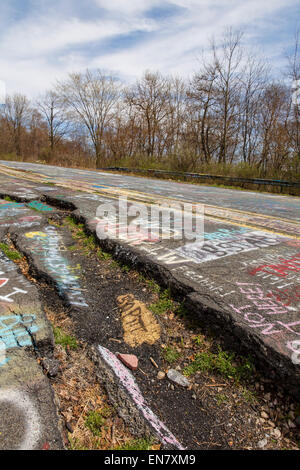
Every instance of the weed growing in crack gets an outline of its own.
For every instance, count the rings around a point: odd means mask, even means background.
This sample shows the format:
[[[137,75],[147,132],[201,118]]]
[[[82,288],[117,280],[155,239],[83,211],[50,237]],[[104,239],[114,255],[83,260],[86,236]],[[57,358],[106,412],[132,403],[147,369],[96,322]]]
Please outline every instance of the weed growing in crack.
[[[219,406],[228,400],[228,397],[224,394],[217,394],[216,399],[218,407]]]
[[[205,339],[203,335],[199,334],[193,338],[193,340],[197,346],[199,346],[203,344]]]
[[[84,234],[83,240],[83,244],[87,249],[91,251],[96,249],[96,240],[94,235],[87,236]]]
[[[167,312],[169,311],[173,311],[174,309],[174,302],[171,297],[170,294],[170,290],[166,288],[159,297],[158,301],[154,303],[152,303],[149,307],[150,310],[157,315],[162,315]]]
[[[150,450],[151,447],[154,441],[150,438],[141,438],[139,439],[133,439],[129,441],[121,446],[116,447],[110,450]]]
[[[65,220],[66,224],[73,228],[77,228],[78,226],[78,224],[77,224],[72,216],[66,216]]]
[[[76,451],[77,450],[90,450],[89,448],[85,446],[80,443],[79,439],[75,439],[69,436],[70,450]]]
[[[105,423],[105,419],[99,411],[91,411],[87,416],[85,422],[86,427],[92,432],[94,436],[96,436],[100,437],[102,432],[102,428]]]
[[[182,354],[170,346],[168,346],[163,350],[162,354],[164,359],[170,364],[171,364],[177,361],[181,355]]]
[[[149,279],[144,276],[145,275],[139,274],[138,279],[139,282],[146,284],[149,289],[154,293],[155,293],[159,294],[161,290],[160,286],[152,279]]]
[[[253,404],[257,402],[257,398],[256,393],[248,389],[243,387],[241,391],[242,394],[244,399],[247,401],[245,402],[251,403]]]
[[[112,259],[112,255],[109,253],[105,252],[100,248],[98,248],[97,253],[98,258],[102,260],[110,260]]]
[[[72,246],[68,246],[67,249],[70,251],[76,251],[77,250],[77,246],[75,245],[70,245]]]
[[[72,349],[76,349],[78,348],[78,344],[76,338],[69,335],[63,332],[61,328],[57,327],[53,327],[53,331],[55,340],[55,343],[60,345],[64,347],[65,349],[68,347]]]
[[[189,376],[194,375],[197,371],[210,372],[215,372],[228,379],[233,379],[238,382],[240,379],[249,377],[253,370],[253,365],[250,359],[240,358],[240,362],[236,365],[235,361],[236,357],[234,353],[230,353],[222,350],[219,345],[217,354],[210,351],[208,351],[197,353],[194,360],[183,371],[184,375]]]
[[[10,260],[15,261],[23,259],[23,258],[22,254],[15,249],[10,247],[5,243],[0,243],[0,249]]]
[[[52,219],[48,219],[48,221],[49,225],[56,226],[54,227],[60,228],[63,226],[58,222],[57,222]]]

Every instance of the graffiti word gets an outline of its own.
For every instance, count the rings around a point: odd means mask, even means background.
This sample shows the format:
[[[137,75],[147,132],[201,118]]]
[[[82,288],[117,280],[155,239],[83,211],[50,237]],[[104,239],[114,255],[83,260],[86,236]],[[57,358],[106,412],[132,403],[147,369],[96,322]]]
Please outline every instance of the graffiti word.
[[[237,229],[218,229],[214,232],[205,232],[204,235],[204,239],[207,240],[215,240],[230,239],[234,239],[238,238],[240,234],[247,232],[249,232],[249,229],[244,228],[241,228]]]
[[[102,204],[98,207],[96,215],[99,220],[96,230],[99,239],[107,239],[108,237],[131,241],[136,238],[137,242],[143,237],[144,241],[155,239],[169,239],[180,240],[184,238],[188,240],[199,240],[203,238],[203,219],[204,209],[202,204],[174,203],[170,205],[166,203],[160,205],[156,204],[147,205],[142,203],[129,205],[126,197],[120,196],[117,206],[113,203]]]
[[[49,206],[38,201],[33,201],[29,203],[28,202],[27,206],[35,210],[43,212],[52,211],[54,209]]]
[[[282,321],[282,317],[286,316],[290,317],[291,313],[288,307],[285,306],[277,301],[272,300],[264,292],[258,284],[244,283],[236,283],[241,293],[245,295],[246,299],[248,300],[248,304],[241,307],[235,307],[234,305],[230,305],[234,312],[243,318],[247,323],[250,328],[257,328],[261,329],[261,334],[266,335],[283,335],[300,337],[300,320],[292,321]],[[286,347],[291,351],[291,345],[295,342],[289,338],[289,342],[286,343]],[[292,350],[294,354],[298,354],[298,351]]]
[[[32,238],[41,237],[45,237],[46,239],[47,235],[47,234],[43,232],[38,231],[36,232],[30,232],[25,234],[26,238]]]
[[[25,427],[24,425],[25,431],[23,439],[17,450],[33,450],[36,446],[40,437],[41,429],[40,417],[28,395],[23,392],[10,389],[0,391],[0,402],[9,403],[21,411],[24,417]],[[1,436],[2,432],[0,435],[1,440]]]
[[[283,289],[277,288],[276,290],[272,291],[268,294],[268,297],[275,297],[276,300],[286,306],[287,306],[295,304],[297,305],[300,301],[300,288],[299,284],[289,288]]]
[[[183,266],[176,267],[171,270],[175,275],[178,274],[183,276],[187,279],[197,283],[207,288],[211,291],[218,292],[220,297],[225,297],[234,293],[235,293],[235,290],[230,291],[226,291],[226,286],[221,286],[215,281],[209,278],[202,275],[193,269],[189,267]]]
[[[32,345],[32,335],[38,331],[38,327],[35,323],[35,315],[16,315],[0,316],[0,338],[3,342],[7,349],[18,347],[23,347]]]
[[[10,221],[9,217],[5,219],[0,221],[0,227],[4,227],[3,228],[16,226],[17,227],[26,227],[28,228],[40,224],[41,217],[39,216],[34,216],[30,217],[21,217],[16,220]]]
[[[0,206],[0,210],[2,211],[7,209],[20,208],[24,208],[25,206],[26,205],[22,203],[6,202],[1,201]]]
[[[118,296],[117,300],[121,313],[124,332],[124,341],[132,347],[136,347],[144,343],[153,344],[160,338],[161,331],[160,326],[153,315],[142,302],[137,301],[132,294]]]
[[[144,398],[131,372],[120,362],[114,354],[104,347],[98,346],[98,349],[102,357],[115,373],[116,377],[120,380],[121,384],[129,394],[137,407],[144,417],[150,424],[162,441],[163,443],[171,445],[181,450],[185,450],[176,439],[174,435],[168,429],[151,410],[146,403]]]
[[[192,257],[185,256],[175,251],[178,250],[171,249],[164,247],[153,247],[145,245],[140,245],[140,249],[146,252],[152,256],[158,261],[164,264],[169,265],[179,264],[189,262],[196,262]]]
[[[278,287],[278,289],[282,289],[289,286],[296,285],[300,283],[300,271],[286,271],[286,276],[276,276],[275,273],[268,273],[263,270],[255,272],[255,277],[259,277],[263,280],[268,280],[268,284]],[[258,259],[244,260],[240,258],[239,262],[241,266],[240,270],[245,271],[249,274],[249,272],[253,272],[258,266],[274,265],[278,265],[278,254],[266,253]]]
[[[300,333],[292,328],[300,324],[300,320],[295,322],[285,323],[279,320],[275,320],[271,317],[271,322],[267,321],[262,314],[271,316],[289,314],[291,312],[284,305],[274,300],[271,300],[264,292],[259,285],[248,283],[236,283],[241,293],[245,294],[246,300],[250,300],[250,304],[237,308],[232,305],[230,305],[236,313],[243,314],[245,320],[251,324],[250,327],[257,328],[265,327],[261,334],[267,335],[279,333],[283,331],[289,332],[300,336]],[[262,313],[257,313],[258,310]],[[273,330],[275,326],[277,329]],[[248,311],[249,309],[254,311]]]
[[[97,233],[105,233],[106,237],[120,240],[125,241],[131,245],[137,245],[142,242],[146,242],[155,243],[159,242],[159,238],[157,236],[151,235],[146,231],[142,229],[138,229],[133,233],[130,229],[128,225],[124,224],[117,224],[113,221],[111,222],[107,221],[105,222],[100,219],[94,219],[93,223],[97,222]]]
[[[233,238],[226,241],[215,240],[214,242],[195,243],[189,244],[176,250],[179,253],[194,259],[198,263],[209,261],[244,252],[275,245],[281,242],[285,238],[274,234],[266,234],[265,232],[257,231],[252,231],[241,235],[237,238]]]
[[[296,247],[300,248],[300,240],[298,239],[290,239],[284,242],[284,243],[289,246]]]
[[[68,260],[61,255],[62,248],[61,245],[61,239],[54,227],[47,227],[44,232],[29,232],[25,234],[25,237],[34,240],[35,242],[32,246],[32,252],[36,254],[40,257],[46,268],[51,274],[57,283],[59,291],[61,295],[66,295],[70,303],[75,306],[88,307],[88,306],[83,297],[81,288],[78,281],[78,276],[73,275],[71,272],[73,268],[69,264]]]
[[[0,206],[0,216],[1,218],[5,216],[6,217],[12,217],[17,215],[24,211],[25,207],[25,205],[26,204],[9,202],[10,203],[1,203]]]
[[[280,277],[285,277],[290,272],[300,271],[300,253],[297,253],[295,256],[289,259],[283,259],[281,258],[278,260],[280,264],[274,265],[268,264],[270,265],[263,265],[256,268],[249,272],[251,275],[255,275],[257,272],[262,271],[269,274]]]
[[[0,301],[7,302],[11,303],[15,301],[11,298],[11,297],[15,295],[20,293],[27,294],[27,291],[25,291],[21,289],[14,287],[12,292],[11,292],[8,294],[1,296],[0,294]]]

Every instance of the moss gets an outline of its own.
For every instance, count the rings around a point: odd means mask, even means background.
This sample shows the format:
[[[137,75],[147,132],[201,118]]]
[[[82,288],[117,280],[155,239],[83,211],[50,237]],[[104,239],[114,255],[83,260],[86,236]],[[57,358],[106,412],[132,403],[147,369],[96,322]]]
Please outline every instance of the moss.
[[[174,303],[170,296],[170,292],[168,288],[160,295],[158,301],[150,305],[149,308],[152,312],[158,315],[161,315],[168,311],[170,311],[174,310]]]
[[[78,344],[76,338],[69,335],[63,332],[61,328],[57,327],[54,327],[53,330],[55,341],[55,343],[61,345],[65,348],[69,347],[69,348],[73,349],[77,349],[78,348]]]
[[[94,436],[101,436],[102,428],[102,427],[105,423],[105,419],[100,412],[96,411],[91,411],[87,416],[85,422],[85,426],[90,429]]]
[[[152,439],[146,438],[142,438],[138,439],[133,439],[129,441],[121,446],[116,447],[110,450],[125,450],[123,451],[130,450],[150,450],[151,447],[153,442]]]
[[[17,251],[16,249],[12,248],[11,248],[5,243],[0,243],[0,250],[2,250],[5,255],[11,260],[13,261],[20,260],[23,258],[22,254]]]
[[[230,353],[221,349],[221,347],[218,347],[218,352],[214,353],[210,351],[201,352],[197,354],[194,360],[184,370],[184,375],[189,376],[194,374],[199,371],[210,372],[215,372],[228,379],[234,379],[238,381],[242,378],[246,378],[253,372],[253,364],[249,358],[239,358],[239,363],[235,364],[236,358],[235,353]]]
[[[111,254],[103,251],[101,248],[98,248],[97,253],[97,257],[98,255],[99,259],[106,260],[111,260],[112,258]]]
[[[164,359],[170,364],[171,364],[177,361],[181,355],[182,354],[175,349],[170,346],[168,346],[163,350],[162,354]]]

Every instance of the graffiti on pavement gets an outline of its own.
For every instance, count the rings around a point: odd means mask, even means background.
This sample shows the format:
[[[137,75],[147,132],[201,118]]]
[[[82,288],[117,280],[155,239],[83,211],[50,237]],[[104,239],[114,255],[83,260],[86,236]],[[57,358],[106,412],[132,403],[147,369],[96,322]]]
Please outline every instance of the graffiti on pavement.
[[[152,313],[146,308],[145,304],[135,299],[134,295],[130,294],[118,296],[117,301],[121,314],[124,333],[124,341],[132,347],[136,347],[144,343],[153,344],[160,338],[161,331],[160,326]]]
[[[155,431],[163,443],[171,445],[180,450],[185,450],[175,437],[169,430],[152,411],[146,403],[144,398],[132,374],[117,358],[112,352],[102,346],[98,346],[99,353],[105,361],[112,369],[122,385],[129,394],[137,407],[144,417]]]
[[[81,286],[78,281],[79,277],[71,273],[80,266],[72,267],[69,262],[68,259],[61,254],[65,249],[61,238],[54,227],[49,227],[44,228],[44,231],[34,232],[26,232],[25,237],[32,240],[31,251],[35,254],[39,256],[40,261],[55,280],[60,294],[66,296],[71,305],[82,307],[88,307],[83,295]]]

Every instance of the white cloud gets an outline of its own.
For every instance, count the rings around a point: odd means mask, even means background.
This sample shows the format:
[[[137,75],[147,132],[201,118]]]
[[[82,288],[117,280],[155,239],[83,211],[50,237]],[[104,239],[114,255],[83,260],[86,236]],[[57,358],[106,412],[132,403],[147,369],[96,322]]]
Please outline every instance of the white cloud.
[[[40,2],[36,2],[36,9],[19,20],[1,28],[0,78],[6,81],[8,92],[18,91],[35,95],[52,85],[56,79],[61,79],[70,71],[96,67],[104,68],[114,71],[131,80],[141,75],[145,69],[158,69],[165,73],[174,73],[186,76],[192,73],[198,66],[196,58],[201,55],[202,48],[206,48],[212,35],[218,36],[227,27],[246,29],[245,40],[251,44],[256,43],[263,45],[263,38],[269,36],[274,25],[272,19],[282,8],[297,7],[298,0],[274,0],[270,1],[252,0],[112,0],[89,0],[99,8],[99,13],[90,18],[86,11],[83,19],[71,11],[68,15],[63,8],[56,10],[55,6],[63,5],[65,0],[59,2],[53,1],[53,8],[39,9]],[[123,43],[118,44],[116,37],[124,37],[137,32],[147,33],[143,39],[125,47]],[[175,6],[174,15],[169,18],[145,15],[154,8],[171,8]],[[277,61],[285,45],[272,45],[268,43],[264,50]],[[106,46],[110,40],[114,40],[114,48]],[[283,30],[288,26],[282,25]]]
[[[132,15],[136,16],[151,8],[155,7],[160,6],[167,2],[163,0],[131,0],[127,1],[121,0],[110,0],[108,5],[107,0],[95,0],[96,4],[112,13],[115,13],[123,15]],[[171,1],[170,3],[176,3]]]
[[[59,22],[54,18],[44,18],[39,21],[35,19],[31,21],[25,21],[9,29],[3,42],[2,47],[10,57],[12,56],[25,58],[48,53],[72,46],[87,44],[90,42],[107,38],[120,34],[127,34],[137,29],[141,29],[145,31],[150,31],[154,29],[154,24],[150,21],[135,22],[129,23],[125,21],[105,21],[101,20],[91,21],[82,21],[77,18],[66,19]]]

